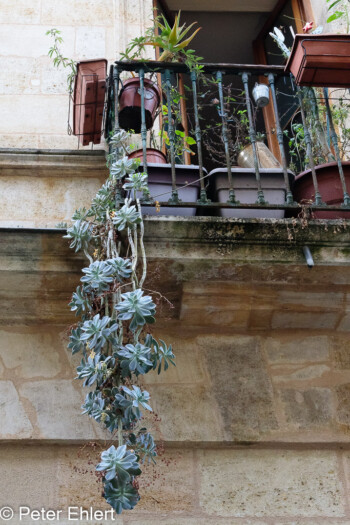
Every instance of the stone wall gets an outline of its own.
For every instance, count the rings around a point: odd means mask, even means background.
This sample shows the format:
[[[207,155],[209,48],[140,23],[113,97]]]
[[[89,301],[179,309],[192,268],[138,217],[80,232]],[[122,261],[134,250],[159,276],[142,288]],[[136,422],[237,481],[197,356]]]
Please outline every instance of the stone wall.
[[[141,34],[150,22],[152,11],[152,0],[91,0],[87,2],[80,0],[16,0],[2,0],[0,7],[0,54],[1,58],[0,79],[0,148],[77,149],[77,137],[67,137],[68,100],[66,79],[68,70],[54,68],[51,60],[47,55],[52,42],[45,32],[53,27],[61,30],[64,41],[62,48],[64,55],[77,61],[86,59],[105,58],[111,63],[116,60],[130,39]]]
[[[157,467],[147,467],[140,486],[142,499],[136,510],[117,519],[121,525],[188,525],[209,524],[240,525],[349,525],[350,406],[349,311],[350,283],[348,225],[312,223],[305,230],[293,226],[294,240],[289,240],[285,221],[238,221],[215,218],[179,219],[155,218],[147,220],[145,241],[150,263],[147,288],[159,290],[175,304],[172,310],[161,304],[154,335],[173,343],[178,365],[160,376],[153,372],[144,378],[144,387],[149,390],[156,416],[147,419],[162,447]],[[1,427],[0,464],[5,475],[1,484],[0,503],[18,509],[19,505],[63,511],[55,525],[70,524],[64,513],[69,506],[107,510],[94,469],[100,451],[111,443],[108,436],[79,411],[84,395],[80,383],[74,380],[77,357],[72,358],[66,349],[68,326],[75,321],[66,307],[72,289],[78,281],[83,260],[68,249],[60,231],[2,229],[0,233],[0,300],[6,307],[0,316],[0,413]],[[310,271],[306,267],[301,248],[306,242],[311,248],[317,266]],[[114,523],[113,520],[79,521],[84,524]],[[18,517],[16,523],[35,523]]]

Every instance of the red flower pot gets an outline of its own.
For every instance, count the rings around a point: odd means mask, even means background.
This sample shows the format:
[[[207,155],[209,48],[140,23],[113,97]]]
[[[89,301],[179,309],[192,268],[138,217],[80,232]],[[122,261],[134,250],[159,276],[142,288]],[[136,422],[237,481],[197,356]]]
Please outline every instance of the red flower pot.
[[[295,38],[291,54],[285,68],[286,72],[290,72],[294,75],[297,85],[304,86],[327,87],[350,87],[350,34],[341,35],[335,34],[307,35],[297,34]]]
[[[147,163],[149,163],[166,164],[167,162],[166,156],[159,150],[151,148],[147,148],[146,153]],[[143,151],[144,150],[140,149],[135,151],[128,155],[129,159],[137,159],[135,158],[141,159],[142,162],[143,160]]]
[[[141,98],[140,81],[138,77],[127,79],[123,84],[123,87],[119,95],[119,123],[121,128],[127,130],[132,130],[136,133],[140,133],[141,129]],[[161,99],[161,93],[157,84],[149,79],[145,78],[144,81],[144,92],[145,112],[146,128],[149,129],[152,127],[157,109]]]
[[[335,205],[340,206],[343,201],[343,191],[336,161],[322,165],[316,166],[316,173],[320,194],[323,202],[329,205]],[[315,192],[312,180],[312,174],[310,169],[298,175],[295,179],[293,191],[294,199],[301,204],[306,204],[315,201]],[[346,218],[350,218],[350,211],[333,211],[329,212],[323,211],[313,211],[315,218],[329,219]],[[347,188],[350,188],[350,162],[342,162]]]
[[[101,140],[101,132],[106,85],[106,80],[107,60],[103,59],[78,62],[77,67],[77,74],[75,80],[73,99],[73,135],[79,136],[81,142],[84,146],[90,143],[99,144]]]

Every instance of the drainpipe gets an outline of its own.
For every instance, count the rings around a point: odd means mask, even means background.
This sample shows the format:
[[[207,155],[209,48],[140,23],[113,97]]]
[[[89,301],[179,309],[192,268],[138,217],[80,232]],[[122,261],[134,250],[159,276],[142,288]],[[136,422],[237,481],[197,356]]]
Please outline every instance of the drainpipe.
[[[310,268],[314,267],[314,261],[310,250],[308,246],[303,246],[303,251],[306,261],[308,268]]]

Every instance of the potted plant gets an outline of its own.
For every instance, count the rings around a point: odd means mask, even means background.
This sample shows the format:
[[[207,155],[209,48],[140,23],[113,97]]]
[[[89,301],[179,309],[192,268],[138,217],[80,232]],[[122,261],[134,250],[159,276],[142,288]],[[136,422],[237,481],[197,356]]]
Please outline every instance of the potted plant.
[[[121,54],[121,58],[128,61],[144,59],[145,46],[151,46],[163,49],[158,61],[163,62],[175,61],[181,59],[191,67],[195,67],[199,59],[186,49],[186,48],[200,29],[198,27],[190,36],[185,39],[185,37],[196,22],[186,28],[185,25],[180,26],[180,11],[175,17],[175,21],[173,27],[169,25],[165,17],[162,15],[155,18],[155,22],[153,27],[149,28],[144,36],[133,39],[128,46],[125,52]],[[121,129],[132,130],[138,134],[141,129],[141,105],[140,82],[138,77],[132,77],[124,82],[119,95],[119,121]],[[144,78],[144,92],[146,123],[147,130],[152,127],[156,115],[157,109],[161,101],[161,91],[158,86],[156,80]]]
[[[321,93],[317,91],[317,86],[334,85],[332,70],[324,83],[318,81],[323,77],[315,75],[313,80],[307,80],[306,85],[310,83],[313,87],[298,88],[295,96],[299,98],[300,110],[294,116],[301,115],[300,121],[291,127],[292,136],[289,141],[293,161],[297,159],[297,168],[301,173],[295,177],[293,194],[297,201],[306,204],[310,203],[336,205],[350,205],[350,197],[347,189],[350,185],[350,176],[348,163],[350,130],[347,123],[350,115],[350,104],[342,96],[335,104],[331,105],[326,86]],[[274,27],[274,32],[270,33],[288,60],[287,68],[291,65],[293,52],[285,46],[283,33]],[[316,218],[348,218],[350,213],[345,211],[329,212],[315,210],[312,215]],[[331,22],[342,17],[346,17],[347,29],[349,31],[349,19],[347,9],[343,12],[337,11],[330,16],[327,21]],[[320,37],[320,42],[326,43],[330,35],[312,34],[307,37]],[[335,0],[328,9],[331,10],[340,5],[341,0]],[[307,23],[304,28],[305,34],[312,29],[313,23]],[[345,35],[335,35],[335,41]],[[337,137],[335,125],[341,131]],[[327,132],[325,131],[322,119],[327,125]],[[314,184],[315,176],[317,181],[317,188]],[[329,53],[325,50],[327,61]],[[296,57],[295,44],[293,50]],[[347,46],[349,54],[350,46]],[[344,41],[349,42],[347,37]],[[308,140],[305,133],[309,135]]]
[[[328,8],[329,11],[334,11],[327,20],[328,23],[342,18],[346,20],[346,34],[328,33],[330,34],[318,34],[323,31],[321,27],[312,34],[308,34],[313,26],[312,22],[307,23],[303,29],[305,34],[297,34],[286,66],[286,71],[293,73],[297,85],[302,86],[327,87],[342,87],[346,88],[350,86],[350,49],[349,20],[348,6],[347,4],[342,12],[337,9],[344,4],[344,0],[327,0],[327,3],[332,2]]]
[[[166,122],[166,112],[164,108],[164,117],[162,129],[159,132],[160,145],[165,146],[166,156],[162,150],[154,148],[147,148],[146,152],[147,160],[148,187],[151,198],[156,201],[165,201],[170,199],[172,194],[171,165],[168,161],[170,140],[168,134],[164,129]],[[198,198],[200,185],[198,166],[194,165],[184,165],[182,159],[185,152],[193,153],[189,147],[197,142],[190,136],[186,136],[184,132],[179,129],[175,129],[175,156],[178,161],[175,166],[176,170],[176,185],[180,201],[186,202],[196,202]],[[149,215],[165,215],[194,216],[196,213],[196,208],[184,208],[178,207],[157,206],[153,207],[144,207],[143,212]],[[143,168],[143,149],[136,149],[129,153],[129,159],[139,159],[140,163],[140,168],[141,172]],[[157,140],[153,138],[154,145],[157,146]],[[175,110],[173,115],[179,115]],[[177,123],[177,117],[173,120]]]
[[[149,195],[156,200],[170,200],[172,196],[171,166],[163,151],[167,152],[169,157],[170,147],[174,148],[176,167],[176,187],[180,200],[187,202],[195,202],[199,195],[199,177],[198,166],[184,166],[182,160],[184,152],[194,153],[189,149],[196,141],[185,133],[181,128],[180,104],[181,96],[176,87],[172,86],[168,95],[167,105],[163,104],[159,110],[162,114],[162,125],[158,142],[152,137],[153,147],[147,148],[146,153]],[[183,61],[190,69],[199,72],[201,68],[199,64],[200,58],[196,56],[192,50],[186,48],[200,29],[199,27],[187,38],[189,32],[195,23],[187,27],[180,25],[180,11],[175,17],[174,27],[170,26],[164,16],[156,17],[154,27],[150,28],[144,36],[133,40],[122,55],[122,59],[130,61],[131,60],[143,59],[143,53],[147,45],[163,49],[158,62]],[[125,94],[125,83],[119,97],[119,123],[122,128],[140,132],[141,96],[133,101],[133,109],[124,104]],[[164,207],[145,208],[145,213],[152,214],[156,213],[170,215],[195,215],[196,208]],[[171,107],[172,126],[174,127],[174,139],[171,144],[167,129],[168,123],[168,107]],[[140,169],[143,169],[143,149],[139,149],[128,154],[130,158],[140,158]],[[153,113],[149,112],[150,117],[147,124],[147,111],[146,114],[146,125],[148,129],[152,127],[156,109],[153,109]],[[139,78],[132,78],[132,83],[139,89]],[[135,119],[129,119],[130,114],[135,114]],[[146,105],[147,92],[145,88],[145,107]],[[127,122],[123,121],[126,114]],[[164,150],[159,150],[157,146]]]
[[[302,123],[296,124],[292,127],[293,136],[289,141],[292,158],[297,159],[296,163],[301,173],[296,176],[294,186],[294,196],[297,201],[305,204],[315,202],[316,198],[312,174],[312,164],[314,165],[320,199],[324,204],[341,206],[344,202],[344,187],[340,178],[339,165],[328,145],[327,135],[324,131],[320,122],[323,118],[322,113],[326,111],[324,106],[314,103],[316,98],[313,89],[304,91],[304,107],[306,111],[307,125],[312,143],[312,162],[308,155],[304,129]],[[336,125],[340,133],[337,139],[338,154],[341,161],[341,169],[343,173],[345,186],[350,188],[350,162],[348,162],[350,145],[350,129],[347,124],[350,116],[350,103],[341,97],[336,105],[330,106],[332,125]],[[350,213],[344,210],[330,212],[314,210],[313,214],[315,218],[324,218],[333,219],[350,217]],[[310,109],[310,96],[313,102]]]

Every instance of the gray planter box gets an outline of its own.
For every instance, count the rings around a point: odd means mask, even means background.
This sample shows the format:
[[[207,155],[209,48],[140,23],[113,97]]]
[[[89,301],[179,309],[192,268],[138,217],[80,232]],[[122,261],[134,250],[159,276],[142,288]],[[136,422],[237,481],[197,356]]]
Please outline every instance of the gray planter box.
[[[151,196],[158,201],[168,201],[171,197],[172,186],[171,177],[171,164],[162,164],[148,163],[148,185]],[[196,202],[199,197],[200,182],[199,181],[199,168],[195,165],[176,165],[176,180],[179,198],[184,202]],[[143,214],[152,215],[194,216],[196,215],[196,208],[182,208],[161,206],[160,210],[157,214],[155,206],[149,207],[142,206],[142,210]],[[191,185],[184,188],[180,187],[190,182]]]
[[[257,183],[254,169],[248,168],[232,167],[233,182],[236,198],[242,204],[254,204],[257,200]],[[260,169],[262,187],[266,201],[271,204],[285,204],[286,191],[283,173],[282,169]],[[282,218],[286,215],[284,210],[252,209],[244,209],[227,208],[219,210],[222,217],[249,218]],[[229,195],[228,173],[226,168],[220,168],[211,171],[210,176],[215,177],[215,183],[217,200],[222,203],[227,202]],[[288,171],[291,184],[294,179],[293,173]]]

